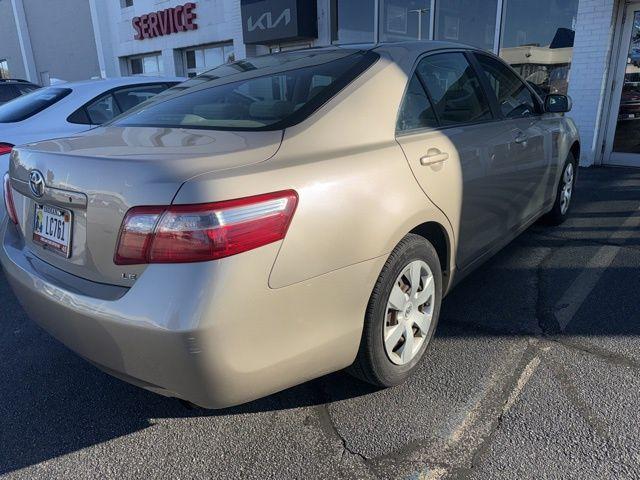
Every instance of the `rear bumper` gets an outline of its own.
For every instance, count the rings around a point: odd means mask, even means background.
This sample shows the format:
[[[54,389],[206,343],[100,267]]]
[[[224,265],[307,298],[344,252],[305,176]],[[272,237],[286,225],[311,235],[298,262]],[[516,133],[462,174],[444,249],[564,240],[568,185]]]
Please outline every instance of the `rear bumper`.
[[[163,395],[181,398],[208,408],[221,408],[246,402],[345,367],[352,363],[358,348],[367,301],[385,258],[379,258],[333,272],[302,283],[276,290],[268,288],[267,279],[279,245],[275,244],[220,261],[187,265],[150,265],[131,289],[94,283],[68,274],[40,260],[27,249],[16,228],[4,221],[1,228],[0,262],[17,297],[29,316],[52,335],[80,355],[116,377]]]

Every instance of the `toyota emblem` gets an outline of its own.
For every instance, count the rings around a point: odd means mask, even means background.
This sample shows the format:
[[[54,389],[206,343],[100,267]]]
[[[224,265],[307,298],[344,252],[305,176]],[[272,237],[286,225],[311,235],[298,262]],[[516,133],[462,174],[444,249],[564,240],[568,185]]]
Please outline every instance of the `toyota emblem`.
[[[32,170],[29,175],[29,185],[32,192],[35,196],[39,198],[44,195],[45,187],[45,183],[44,178],[41,172],[37,170]]]

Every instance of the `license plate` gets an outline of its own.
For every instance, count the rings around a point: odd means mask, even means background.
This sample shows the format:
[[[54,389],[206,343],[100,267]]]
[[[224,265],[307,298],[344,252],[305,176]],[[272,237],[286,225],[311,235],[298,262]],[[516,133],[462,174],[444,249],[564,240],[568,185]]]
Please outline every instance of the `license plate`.
[[[36,204],[35,209],[33,235],[33,241],[47,249],[67,258],[71,257],[72,216],[72,212],[52,206],[46,205]]]

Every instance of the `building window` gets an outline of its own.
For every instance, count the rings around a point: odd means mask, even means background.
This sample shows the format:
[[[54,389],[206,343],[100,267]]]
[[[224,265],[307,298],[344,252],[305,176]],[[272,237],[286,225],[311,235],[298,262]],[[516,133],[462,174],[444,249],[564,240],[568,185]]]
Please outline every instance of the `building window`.
[[[482,0],[332,0],[332,40],[338,44],[401,41],[411,39],[435,39],[470,44],[489,51],[496,51],[544,95],[549,92],[566,94],[572,54],[578,0]],[[377,17],[379,21],[378,28],[374,25]]]
[[[376,0],[333,0],[334,27],[333,40],[337,43],[345,44],[352,43],[367,43],[375,41],[375,10]]]
[[[0,60],[0,78],[6,79],[9,78],[9,71],[8,64],[7,60],[3,59],[4,60]]]
[[[469,44],[490,51],[494,49],[498,0],[484,0],[480,3],[476,0],[441,0],[436,2],[435,39]]]
[[[223,45],[207,46],[188,49],[184,51],[184,63],[186,67],[186,75],[191,78],[223,64],[235,61],[234,49],[232,44],[227,44]]]
[[[514,67],[526,80],[535,85],[538,92],[543,95],[549,93],[559,93],[566,94],[568,87],[569,72],[572,58],[576,19],[579,0],[539,0],[535,3],[528,0],[506,0],[503,22],[500,56]]]
[[[120,0],[121,6],[121,8],[133,7],[134,0]]]
[[[381,41],[427,40],[431,38],[431,0],[381,0],[380,31]]]
[[[159,53],[140,56],[130,57],[127,60],[130,75],[162,75],[164,72],[164,67],[162,55]]]

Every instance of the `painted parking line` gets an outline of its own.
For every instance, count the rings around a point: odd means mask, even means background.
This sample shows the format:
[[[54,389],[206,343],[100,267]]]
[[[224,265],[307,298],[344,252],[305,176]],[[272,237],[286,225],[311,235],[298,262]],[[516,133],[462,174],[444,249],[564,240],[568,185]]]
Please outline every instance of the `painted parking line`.
[[[502,413],[503,417],[511,409],[516,402],[524,388],[527,384],[539,366],[541,361],[540,356],[535,356],[527,365],[522,372],[514,388],[510,394],[503,408]]]
[[[601,277],[610,266],[624,245],[603,245],[585,266],[580,274],[570,285],[556,305],[554,311],[555,318],[563,332],[564,331],[598,283]],[[640,233],[640,214],[640,206],[635,214],[629,217],[609,238],[619,240],[625,240]]]

